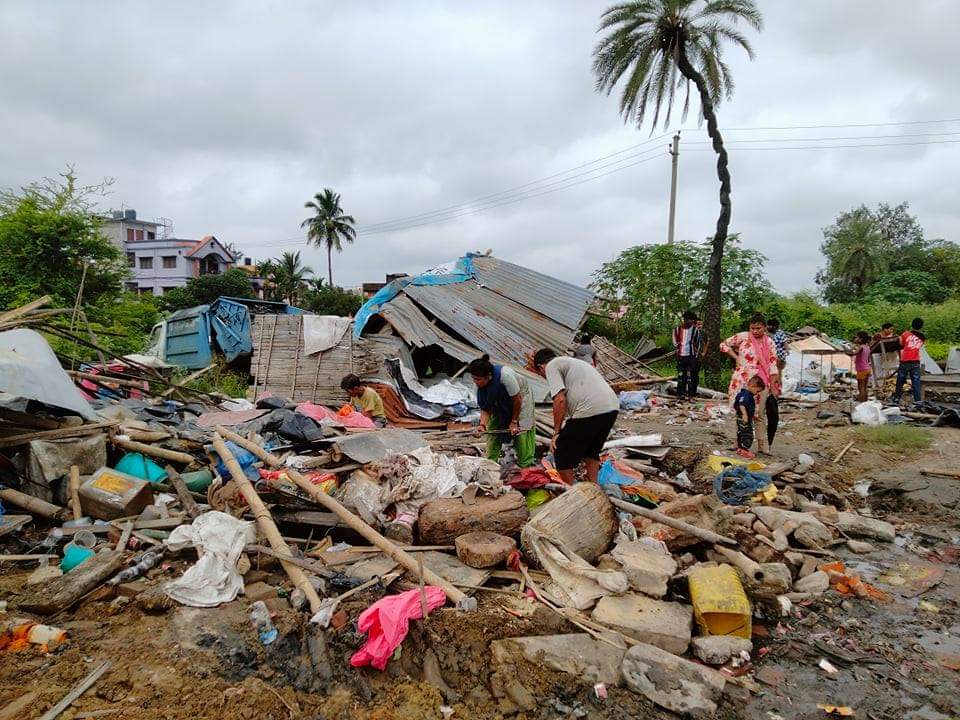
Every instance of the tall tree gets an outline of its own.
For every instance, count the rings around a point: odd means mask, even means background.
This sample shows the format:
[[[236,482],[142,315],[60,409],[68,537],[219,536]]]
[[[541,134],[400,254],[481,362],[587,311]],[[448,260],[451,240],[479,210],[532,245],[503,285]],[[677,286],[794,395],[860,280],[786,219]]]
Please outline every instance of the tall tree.
[[[279,292],[284,300],[292,305],[297,304],[301,291],[306,283],[308,275],[313,273],[312,268],[301,263],[300,251],[295,252],[284,252],[279,260],[275,261],[275,269],[274,273]]]
[[[354,216],[344,214],[340,204],[340,194],[326,187],[322,192],[316,194],[312,200],[305,203],[305,208],[313,210],[315,214],[302,222],[301,227],[307,228],[307,241],[319,247],[322,245],[326,247],[328,259],[328,285],[333,286],[332,271],[332,251],[342,252],[342,242],[352,243],[356,237]]]
[[[686,93],[683,108],[684,118],[689,108],[691,82],[699,94],[701,112],[717,157],[720,209],[708,264],[709,274],[705,312],[705,323],[710,349],[708,368],[719,368],[719,353],[723,255],[731,213],[731,185],[727,154],[718,126],[715,109],[720,101],[733,95],[733,79],[722,57],[723,43],[729,42],[745,50],[752,60],[754,54],[748,39],[735,27],[740,21],[759,31],[762,26],[762,17],[752,0],[632,0],[612,6],[603,13],[598,32],[606,33],[595,48],[593,65],[598,90],[609,94],[624,79],[619,109],[625,120],[641,126],[651,108],[655,127],[663,109],[665,126],[669,124],[676,90],[681,82],[677,74],[682,75]]]

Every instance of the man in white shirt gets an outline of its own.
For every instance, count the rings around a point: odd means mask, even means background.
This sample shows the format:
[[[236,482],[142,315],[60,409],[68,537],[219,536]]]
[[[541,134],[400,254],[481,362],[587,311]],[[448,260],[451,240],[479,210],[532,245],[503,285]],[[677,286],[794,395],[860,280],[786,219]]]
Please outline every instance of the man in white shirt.
[[[589,363],[570,357],[558,357],[551,349],[540,349],[533,357],[534,370],[547,380],[553,400],[554,435],[552,445],[557,469],[565,483],[572,484],[576,467],[584,461],[588,481],[597,482],[600,453],[615,423],[619,408],[619,398],[599,372]]]

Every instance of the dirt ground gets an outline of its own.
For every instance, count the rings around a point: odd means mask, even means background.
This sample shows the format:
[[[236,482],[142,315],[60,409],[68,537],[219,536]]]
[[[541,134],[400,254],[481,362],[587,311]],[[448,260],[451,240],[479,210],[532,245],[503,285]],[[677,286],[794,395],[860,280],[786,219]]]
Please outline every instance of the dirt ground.
[[[70,640],[45,654],[33,647],[21,652],[0,652],[0,720],[10,702],[26,697],[25,707],[11,718],[38,718],[101,661],[112,660],[112,670],[59,717],[69,720],[91,717],[126,719],[303,719],[500,718],[508,708],[492,693],[490,641],[501,638],[578,631],[543,607],[516,607],[522,601],[500,593],[479,593],[480,610],[469,615],[445,608],[412,625],[409,636],[385,672],[349,667],[349,657],[364,641],[351,624],[384,590],[372,588],[345,604],[351,623],[320,635],[291,610],[281,611],[275,621],[281,634],[273,645],[262,647],[247,617],[244,599],[208,611],[149,601],[150,592],[134,598],[91,600],[50,622],[68,631]],[[960,621],[957,616],[960,581],[960,480],[921,475],[920,468],[960,468],[960,429],[932,428],[933,443],[923,451],[904,451],[867,445],[851,426],[820,426],[817,411],[837,412],[839,405],[828,403],[822,408],[786,408],[773,456],[784,460],[805,451],[816,457],[815,473],[851,506],[868,507],[898,527],[896,544],[874,543],[874,551],[861,556],[837,547],[838,559],[891,597],[888,603],[848,598],[833,592],[795,606],[791,616],[780,618],[771,608],[756,607],[753,665],[756,681],[753,691],[732,685],[719,717],[764,720],[799,720],[828,717],[818,704],[851,706],[856,718],[930,720],[960,716]],[[536,701],[527,718],[673,718],[633,692],[612,687],[603,701],[576,678],[525,663],[520,680]],[[622,420],[623,430],[662,433],[667,441],[683,447],[678,457],[700,457],[732,445],[732,421],[690,420],[675,407]],[[28,571],[5,566],[0,577],[0,599],[15,600]],[[152,589],[180,573],[188,561],[179,561],[151,572]],[[424,658],[434,654],[447,688],[439,688],[424,676]],[[709,477],[699,464],[691,478],[698,489],[709,492]],[[265,566],[271,582],[284,582],[280,568]],[[851,439],[856,442],[838,464],[831,461]],[[839,672],[831,675],[817,665],[826,658]]]

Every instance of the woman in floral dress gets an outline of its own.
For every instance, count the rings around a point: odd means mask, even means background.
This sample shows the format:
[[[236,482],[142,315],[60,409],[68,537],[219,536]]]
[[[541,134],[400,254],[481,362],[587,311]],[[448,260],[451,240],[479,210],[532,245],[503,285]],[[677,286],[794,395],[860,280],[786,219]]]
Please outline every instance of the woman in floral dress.
[[[757,439],[758,450],[762,453],[767,453],[777,429],[779,416],[777,398],[780,393],[780,380],[775,342],[767,333],[766,318],[758,312],[751,319],[748,331],[738,333],[720,343],[720,350],[734,359],[736,366],[732,375],[728,391],[728,397],[731,404],[741,388],[745,387],[751,378],[756,375],[763,379],[766,388],[757,407],[756,422],[758,426]]]

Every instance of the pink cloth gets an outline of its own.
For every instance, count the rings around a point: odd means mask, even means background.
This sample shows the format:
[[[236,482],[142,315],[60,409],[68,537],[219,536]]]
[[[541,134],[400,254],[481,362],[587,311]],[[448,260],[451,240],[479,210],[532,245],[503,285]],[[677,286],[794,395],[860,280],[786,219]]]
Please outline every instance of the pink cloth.
[[[323,420],[329,420],[346,427],[370,429],[375,429],[376,425],[371,419],[356,411],[352,412],[348,415],[340,415],[326,407],[308,402],[304,402],[296,406],[296,411],[319,422]]]
[[[400,645],[408,633],[410,620],[422,618],[419,589],[415,589],[398,594],[384,597],[365,610],[358,618],[359,631],[368,633],[367,643],[351,657],[350,664],[355,667],[370,665],[382,671],[395,651]],[[431,611],[445,604],[446,596],[442,588],[434,586],[426,586],[427,608]]]
[[[768,336],[751,340],[751,334],[748,330],[730,337],[720,344],[721,351],[725,352],[729,349],[737,353],[737,364],[732,375],[728,391],[728,402],[732,405],[738,392],[747,385],[750,378],[757,374],[767,379],[774,375],[779,375],[779,370],[776,363],[776,347],[772,338]],[[775,395],[779,395],[780,390],[779,383],[772,383],[771,392]]]

